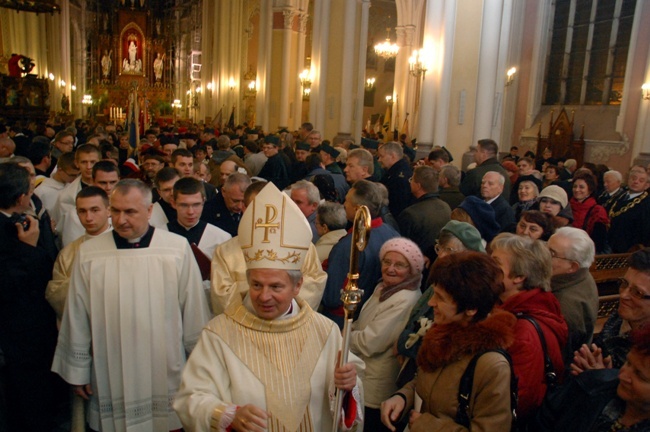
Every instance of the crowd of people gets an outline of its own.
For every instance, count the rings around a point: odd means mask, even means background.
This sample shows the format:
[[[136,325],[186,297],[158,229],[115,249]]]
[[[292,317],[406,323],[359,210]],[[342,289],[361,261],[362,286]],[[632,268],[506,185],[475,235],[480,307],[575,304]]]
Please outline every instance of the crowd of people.
[[[151,127],[137,144],[117,125],[92,126],[80,121],[67,127],[0,125],[0,350],[0,431],[242,431],[331,430],[335,421],[341,430],[391,431],[506,430],[650,431],[650,189],[648,170],[638,165],[623,173],[598,165],[555,158],[550,149],[520,157],[515,146],[502,155],[493,139],[478,140],[473,164],[461,171],[446,148],[437,146],[420,161],[406,135],[393,141],[365,138],[327,141],[311,124],[270,134],[245,125],[223,130],[207,127]],[[596,254],[629,253],[629,268],[620,282],[619,307],[597,333],[598,289],[589,269]],[[349,281],[355,215],[363,205],[371,216],[369,237],[357,257],[361,297],[347,341],[349,361],[339,361],[345,314],[341,293]]]

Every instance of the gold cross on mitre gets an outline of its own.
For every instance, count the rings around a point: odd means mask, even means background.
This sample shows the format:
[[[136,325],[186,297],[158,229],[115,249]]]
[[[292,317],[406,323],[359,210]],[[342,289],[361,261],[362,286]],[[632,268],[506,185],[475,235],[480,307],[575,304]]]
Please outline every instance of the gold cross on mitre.
[[[242,217],[238,230],[239,241],[248,268],[267,268],[291,270],[300,270],[312,238],[312,233],[306,218],[297,206],[288,195],[282,192],[273,184],[269,182],[259,193],[247,208]]]

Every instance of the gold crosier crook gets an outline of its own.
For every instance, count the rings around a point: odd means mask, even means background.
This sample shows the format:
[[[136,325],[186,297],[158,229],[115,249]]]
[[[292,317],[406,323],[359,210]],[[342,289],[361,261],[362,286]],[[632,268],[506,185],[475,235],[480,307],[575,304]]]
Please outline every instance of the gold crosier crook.
[[[340,357],[338,366],[342,366],[348,362],[351,326],[354,318],[355,312],[362,299],[363,291],[358,287],[359,271],[359,253],[363,251],[368,243],[371,227],[371,216],[368,208],[362,205],[356,210],[353,226],[350,259],[350,265],[345,288],[341,290],[341,299],[343,303],[344,313],[344,325],[342,333],[343,338]],[[339,426],[340,413],[345,393],[345,391],[336,388],[336,401],[333,428],[333,432],[339,432]]]

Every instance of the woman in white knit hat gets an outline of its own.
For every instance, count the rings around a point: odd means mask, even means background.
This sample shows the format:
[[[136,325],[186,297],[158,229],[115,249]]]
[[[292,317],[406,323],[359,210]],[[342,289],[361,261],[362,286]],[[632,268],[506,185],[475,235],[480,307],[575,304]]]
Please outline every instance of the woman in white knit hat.
[[[363,306],[358,320],[354,323],[350,340],[350,349],[366,363],[364,384],[365,396],[365,430],[380,431],[389,431],[381,422],[379,409],[382,401],[391,396],[397,389],[395,381],[399,372],[399,363],[392,353],[392,348],[405,324],[411,309],[421,295],[420,288],[424,259],[418,245],[406,238],[393,238],[384,243],[380,251],[382,277],[373,294]]]

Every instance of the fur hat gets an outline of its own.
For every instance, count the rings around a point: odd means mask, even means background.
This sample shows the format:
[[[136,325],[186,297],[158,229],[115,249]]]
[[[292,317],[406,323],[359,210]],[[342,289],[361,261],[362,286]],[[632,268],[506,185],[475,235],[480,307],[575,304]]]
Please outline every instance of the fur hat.
[[[407,238],[401,237],[397,237],[389,240],[384,243],[380,250],[380,259],[381,261],[388,252],[397,252],[406,258],[410,265],[411,269],[411,274],[419,274],[423,271],[424,261],[423,255],[417,244]]]

